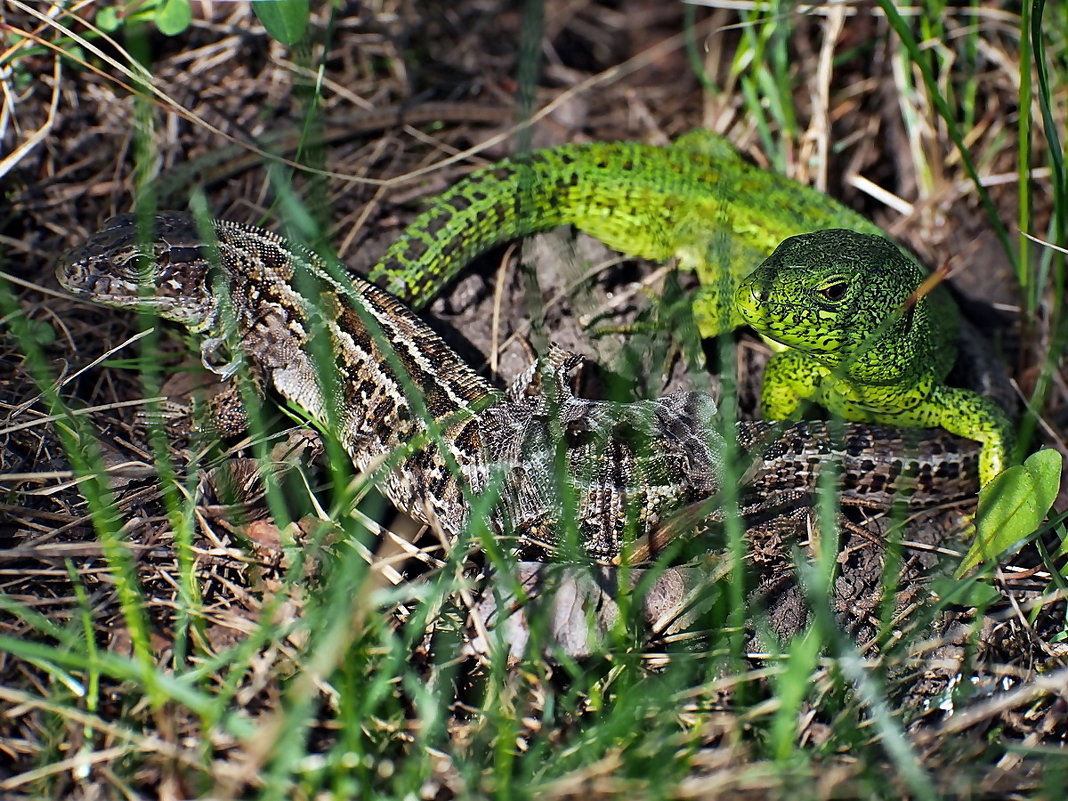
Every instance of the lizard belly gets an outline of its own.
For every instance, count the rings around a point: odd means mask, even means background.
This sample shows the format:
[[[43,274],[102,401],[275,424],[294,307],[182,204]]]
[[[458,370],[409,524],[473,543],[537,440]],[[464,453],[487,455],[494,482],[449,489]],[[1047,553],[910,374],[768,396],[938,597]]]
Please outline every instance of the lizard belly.
[[[826,378],[821,385],[816,398],[827,410],[848,420],[895,425],[917,428],[938,427],[941,415],[927,403],[934,384],[929,377],[912,386],[905,388],[894,386],[864,385],[842,379]]]

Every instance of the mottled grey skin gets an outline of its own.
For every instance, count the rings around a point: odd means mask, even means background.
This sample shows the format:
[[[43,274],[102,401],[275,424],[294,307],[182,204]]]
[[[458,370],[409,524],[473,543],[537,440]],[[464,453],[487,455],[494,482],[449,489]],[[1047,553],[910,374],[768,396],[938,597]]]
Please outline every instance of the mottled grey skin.
[[[570,373],[581,359],[556,349],[532,367],[504,394],[482,379],[404,305],[368,281],[336,275],[318,256],[260,228],[223,221],[209,222],[202,236],[192,215],[169,211],[149,220],[148,237],[141,236],[132,214],[111,220],[84,245],[68,254],[56,269],[60,283],[75,295],[119,308],[149,309],[202,335],[205,365],[228,378],[243,364],[259,390],[270,386],[322,428],[336,435],[359,470],[375,471],[387,462],[382,489],[398,508],[455,536],[467,528],[472,496],[492,491],[501,497],[488,522],[498,534],[552,549],[566,519],[588,555],[603,562],[616,558],[628,540],[654,537],[679,510],[714,497],[723,485],[725,448],[712,399],[700,393],[682,393],[626,405],[577,398],[570,389]],[[889,504],[902,491],[921,503],[975,492],[975,451],[943,435],[919,442],[913,457],[903,456],[904,444],[892,430],[848,425],[842,439],[826,424],[805,423],[781,432],[764,424],[741,424],[734,433],[759,461],[747,494],[774,505],[792,493],[812,491],[820,466],[838,462],[847,479],[843,501]],[[328,337],[328,363],[314,357],[315,337]]]

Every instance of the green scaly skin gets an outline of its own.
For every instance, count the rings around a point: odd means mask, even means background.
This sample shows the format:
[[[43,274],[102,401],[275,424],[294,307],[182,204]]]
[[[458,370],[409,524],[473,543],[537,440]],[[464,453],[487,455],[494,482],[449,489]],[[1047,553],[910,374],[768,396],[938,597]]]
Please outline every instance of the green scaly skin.
[[[926,276],[923,267],[887,239],[877,226],[818,191],[749,164],[721,137],[695,130],[666,148],[634,143],[593,143],[536,151],[480,169],[432,200],[388,251],[369,277],[415,307],[421,307],[470,260],[499,243],[569,223],[621,252],[658,261],[676,257],[681,268],[696,270],[701,284],[692,306],[702,336],[715,336],[748,323],[778,351],[767,366],[762,395],[763,414],[770,419],[798,419],[805,401],[812,400],[848,420],[912,427],[936,426],[983,443],[980,474],[984,484],[1006,466],[1012,428],[1003,410],[989,398],[944,384],[955,359],[960,315],[948,293],[940,286],[907,308],[905,302]]]

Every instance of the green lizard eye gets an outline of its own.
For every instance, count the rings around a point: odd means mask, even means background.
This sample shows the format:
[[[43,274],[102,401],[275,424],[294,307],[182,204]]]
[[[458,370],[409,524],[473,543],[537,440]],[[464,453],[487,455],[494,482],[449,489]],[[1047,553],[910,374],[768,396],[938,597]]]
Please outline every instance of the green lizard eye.
[[[832,303],[838,303],[844,298],[848,290],[848,282],[841,279],[837,279],[832,282],[825,285],[817,289],[817,293],[825,300]]]

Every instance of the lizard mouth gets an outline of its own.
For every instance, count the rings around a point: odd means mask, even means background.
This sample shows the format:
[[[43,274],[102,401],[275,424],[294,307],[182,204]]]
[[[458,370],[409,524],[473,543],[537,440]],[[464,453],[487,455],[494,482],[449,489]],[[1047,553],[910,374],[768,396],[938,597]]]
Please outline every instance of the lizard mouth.
[[[66,290],[77,297],[91,297],[97,302],[113,306],[146,308],[161,305],[161,299],[151,294],[153,287],[147,286],[142,288],[139,284],[108,271],[109,265],[99,265],[90,258],[80,258],[81,254],[76,250],[65,256],[58,264],[56,270],[57,282]]]
[[[767,302],[766,293],[762,291],[757,283],[746,279],[737,289],[735,293],[735,304],[746,323],[759,331],[767,324]]]
[[[144,284],[128,277],[109,272],[109,263],[97,264],[91,259],[80,259],[77,252],[72,252],[60,260],[56,270],[57,280],[61,287],[76,297],[90,299],[94,302],[114,308],[135,309],[192,327],[202,328],[212,315],[213,305],[207,297],[201,298],[189,296],[178,297],[161,292],[166,286],[166,282]]]
[[[829,357],[840,351],[842,345],[841,338],[835,329],[830,328],[821,332],[817,325],[826,321],[812,315],[804,305],[787,304],[780,301],[772,303],[771,296],[764,283],[749,277],[736,290],[734,300],[742,319],[763,338],[771,343],[820,357]]]
[[[745,322],[764,338],[786,346],[797,347],[796,337],[789,336],[789,330],[783,325],[785,317],[771,313],[767,294],[759,282],[747,280],[735,292],[735,304]]]

